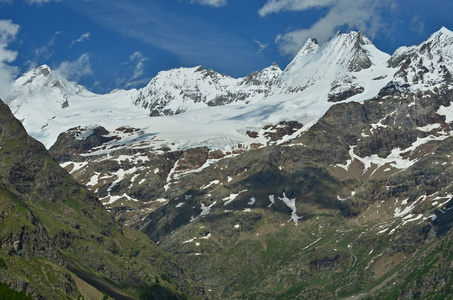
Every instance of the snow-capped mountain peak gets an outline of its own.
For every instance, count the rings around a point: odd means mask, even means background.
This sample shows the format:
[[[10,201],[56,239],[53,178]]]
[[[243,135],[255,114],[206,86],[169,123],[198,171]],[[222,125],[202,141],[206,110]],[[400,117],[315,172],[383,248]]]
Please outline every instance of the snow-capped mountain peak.
[[[452,39],[453,37],[453,32],[443,26],[443,27],[436,32],[432,34],[428,40],[429,41],[439,40],[446,39]]]
[[[270,88],[278,79],[282,72],[282,71],[278,65],[274,62],[271,66],[264,69],[260,71],[253,72],[253,73],[246,77],[241,81],[240,85],[253,85],[258,86],[263,85],[266,87]]]
[[[14,93],[5,101],[10,102],[14,99],[20,97],[21,94],[34,94],[38,93],[45,97],[45,93],[49,97],[56,97],[55,92],[64,99],[64,101],[60,101],[62,106],[66,107],[69,104],[67,100],[71,96],[87,91],[84,87],[68,80],[57,72],[53,70],[47,65],[43,65],[25,73],[13,83]]]
[[[46,65],[41,65],[43,66],[38,67],[27,72],[20,77],[20,78],[15,81],[15,85],[17,86],[21,86],[27,84],[33,83],[44,84],[48,80],[51,75],[53,71],[50,67]]]
[[[407,47],[401,47],[397,49],[389,61],[389,66],[399,68],[394,77],[394,83],[399,86],[407,86],[414,90],[424,90],[432,88],[433,86],[440,85],[447,81],[451,80],[453,72],[453,32],[443,27],[440,30],[432,34],[428,40],[418,45]]]
[[[124,91],[118,90],[106,95],[98,95],[89,91],[84,87],[66,79],[58,71],[52,70],[48,65],[43,65],[25,73],[13,83],[13,91],[5,101],[15,115],[23,124],[29,133],[49,147],[53,144],[61,131],[74,127],[74,122],[85,124],[100,121],[104,119],[115,120],[119,117],[122,120],[132,118],[130,115],[138,116],[140,109],[133,105],[133,101],[136,97],[137,90]],[[142,110],[141,114],[146,115]]]
[[[139,94],[135,101],[135,105],[148,109],[151,116],[172,115],[181,113],[190,110],[205,108],[209,106],[219,106],[236,102],[245,103],[250,103],[262,98],[269,93],[272,85],[278,78],[281,72],[280,68],[275,64],[259,72],[255,72],[247,77],[236,79],[216,72],[212,70],[207,70],[200,66],[189,68],[182,68],[159,72],[159,74],[144,88],[139,91]]]
[[[366,81],[373,78],[385,79],[391,73],[385,64],[390,56],[378,50],[363,33],[354,31],[348,34],[339,33],[328,42],[318,46],[315,39],[309,39],[298,54],[282,73],[279,83],[279,89],[272,94],[282,94],[300,93],[309,95],[313,102],[313,96],[322,102],[327,100],[337,102],[358,94],[363,94],[367,98],[377,92],[376,88],[383,86],[386,82],[375,81],[379,84],[374,85],[372,94],[370,88],[366,93]],[[354,93],[343,94],[343,91],[354,89]]]
[[[307,41],[298,53],[296,57],[303,56],[304,56],[314,51],[319,48],[318,42],[316,38],[309,38]]]
[[[242,78],[233,78],[199,66],[162,71],[141,90],[117,90],[105,95],[98,95],[91,93],[80,86],[63,78],[46,66],[42,66],[25,74],[14,83],[14,93],[7,101],[13,111],[33,136],[50,146],[61,131],[77,126],[100,125],[110,131],[122,126],[141,128],[155,138],[155,142],[177,145],[174,147],[199,146],[227,147],[240,143],[244,145],[259,142],[247,135],[248,131],[258,131],[265,126],[287,120],[294,120],[304,125],[303,130],[307,129],[323,115],[334,103],[346,101],[362,101],[374,98],[387,86],[403,86],[415,89],[428,88],[450,81],[453,64],[453,33],[446,28],[442,28],[421,45],[398,49],[392,57],[376,48],[362,32],[340,33],[320,46],[314,38],[308,40],[293,60],[283,71],[275,64]],[[162,118],[149,118],[150,114]]]

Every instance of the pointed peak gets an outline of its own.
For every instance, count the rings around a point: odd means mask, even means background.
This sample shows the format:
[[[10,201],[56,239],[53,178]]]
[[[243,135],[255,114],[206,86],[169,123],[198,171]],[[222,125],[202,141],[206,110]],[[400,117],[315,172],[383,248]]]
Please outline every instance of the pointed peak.
[[[273,62],[270,67],[267,68],[270,69],[276,69],[281,70],[279,66],[276,62]]]
[[[299,52],[297,56],[303,56],[308,54],[314,51],[319,47],[318,42],[316,38],[312,37],[313,38],[309,38]]]
[[[48,77],[53,71],[48,65],[45,64],[29,71],[29,73],[31,73],[36,76],[43,75],[44,77]]]
[[[52,71],[52,69],[46,64],[44,64],[40,66],[35,69],[44,70],[48,70]]]
[[[442,26],[441,29],[440,29],[432,34],[428,40],[429,41],[436,40],[448,37],[448,38],[452,38],[453,36],[453,32],[446,28],[447,27]]]
[[[437,31],[437,33],[440,33],[449,35],[453,35],[453,32],[448,29],[444,26],[442,26],[440,30]]]
[[[38,81],[46,82],[54,73],[52,69],[47,65],[45,65],[45,64],[30,70],[25,73],[20,77],[16,80],[14,84],[17,86],[22,86],[22,85]]]
[[[357,39],[360,43],[362,45],[367,45],[372,44],[372,42],[365,34],[360,31],[357,34]]]
[[[338,31],[334,37],[332,38],[331,42],[335,42],[334,41],[342,43],[353,43],[358,46],[363,45],[368,45],[372,44],[371,40],[363,33],[360,31],[352,31],[348,33],[342,33]]]
[[[276,62],[273,62],[270,66],[265,68],[260,71],[254,72],[252,73],[258,73],[256,74],[260,73],[267,72],[271,71],[269,72],[280,71],[281,73],[281,70],[279,66]]]
[[[318,45],[318,42],[316,38],[314,37],[312,37],[308,39],[307,42],[308,43],[309,43],[313,44]]]

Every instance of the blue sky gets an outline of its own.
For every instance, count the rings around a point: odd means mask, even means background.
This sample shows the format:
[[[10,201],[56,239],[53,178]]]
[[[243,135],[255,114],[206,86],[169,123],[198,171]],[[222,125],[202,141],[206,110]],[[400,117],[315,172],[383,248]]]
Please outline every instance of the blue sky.
[[[10,81],[31,68],[45,64],[59,71],[70,79],[78,81],[94,92],[105,93],[117,88],[141,88],[160,71],[183,66],[188,67],[200,65],[234,77],[242,77],[277,62],[283,70],[308,38],[314,36],[321,42],[326,41],[338,31],[360,30],[370,38],[379,49],[390,54],[399,46],[419,44],[443,26],[453,30],[453,1],[447,0],[226,0],[0,0],[0,89]]]

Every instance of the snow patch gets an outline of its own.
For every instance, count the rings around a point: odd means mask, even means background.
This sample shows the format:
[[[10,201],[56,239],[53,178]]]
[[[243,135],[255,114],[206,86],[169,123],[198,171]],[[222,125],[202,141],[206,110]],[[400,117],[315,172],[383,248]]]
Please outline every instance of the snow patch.
[[[320,236],[317,240],[308,245],[301,249],[302,250],[304,250],[308,248],[321,240],[321,238]]]
[[[275,198],[274,197],[276,196],[272,195],[269,195],[269,199],[271,202],[271,204],[267,207],[273,206],[271,205],[275,204]]]
[[[212,181],[208,184],[206,185],[201,187],[200,189],[203,190],[209,188],[210,186],[219,184],[221,182],[218,180],[214,180]]]
[[[210,214],[211,209],[216,203],[216,201],[214,201],[211,205],[207,206],[205,206],[202,202],[201,205],[201,212],[199,216],[195,217],[192,216],[190,222],[192,222],[198,219],[199,218],[204,216]]]
[[[199,238],[201,239],[205,239],[206,240],[210,238],[211,237],[211,233],[207,234],[206,236],[202,237]]]
[[[297,225],[299,219],[303,218],[301,217],[299,217],[296,213],[295,199],[296,198],[292,199],[287,198],[285,193],[283,193],[283,198],[277,197],[286,204],[292,211],[291,219],[289,220],[293,220],[296,225]]]
[[[248,190],[243,190],[241,191],[236,194],[231,194],[227,197],[223,199],[224,203],[224,207],[225,206],[229,204],[233,201],[235,200],[238,195],[247,191]]]

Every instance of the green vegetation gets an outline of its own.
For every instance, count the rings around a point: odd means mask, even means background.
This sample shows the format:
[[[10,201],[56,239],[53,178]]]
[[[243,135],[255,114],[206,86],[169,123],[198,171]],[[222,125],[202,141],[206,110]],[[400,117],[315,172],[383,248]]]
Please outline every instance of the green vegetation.
[[[29,300],[32,298],[21,292],[18,292],[8,287],[6,284],[0,283],[0,300]]]
[[[86,188],[78,183],[53,160],[43,145],[28,136],[18,120],[14,118],[5,104],[0,101],[0,178],[0,270],[2,281],[15,284],[33,292],[33,297],[49,299],[76,299],[92,292],[102,298],[103,293],[112,298],[138,298],[140,288],[147,284],[151,284],[149,278],[173,278],[172,283],[161,279],[161,284],[169,294],[179,295],[182,289],[190,291],[192,283],[186,276],[173,257],[152,243],[146,235],[133,229],[122,227],[114,218]],[[10,291],[2,286],[2,299],[16,299],[11,296]]]
[[[139,298],[142,300],[180,300],[181,298],[171,290],[157,283],[155,283],[140,290]]]
[[[0,258],[0,269],[7,269],[7,266],[5,260],[2,258]]]

